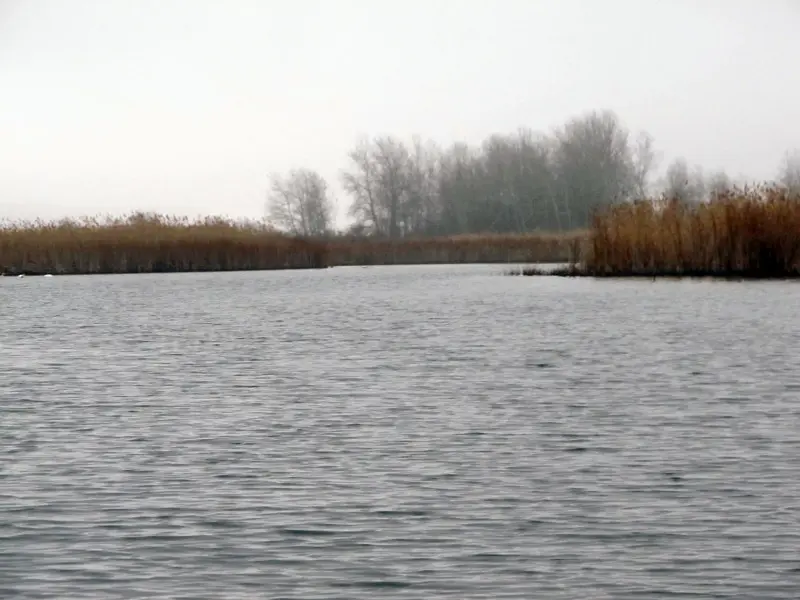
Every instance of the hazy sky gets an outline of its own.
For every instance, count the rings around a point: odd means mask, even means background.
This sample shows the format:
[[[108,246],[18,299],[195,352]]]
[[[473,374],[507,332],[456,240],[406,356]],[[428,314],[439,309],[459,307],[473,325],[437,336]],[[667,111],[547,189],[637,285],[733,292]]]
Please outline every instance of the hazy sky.
[[[773,177],[783,152],[800,144],[800,3],[795,0],[482,0],[283,0],[0,0],[0,216],[23,217],[118,213],[140,209],[192,215],[208,213],[261,217],[269,173],[303,165],[317,169],[334,185],[349,149],[361,134],[421,135],[445,144],[458,139],[476,143],[492,132],[511,132],[521,125],[545,131],[586,110],[614,109],[629,128],[649,130],[666,160],[682,154],[691,162],[758,179]]]

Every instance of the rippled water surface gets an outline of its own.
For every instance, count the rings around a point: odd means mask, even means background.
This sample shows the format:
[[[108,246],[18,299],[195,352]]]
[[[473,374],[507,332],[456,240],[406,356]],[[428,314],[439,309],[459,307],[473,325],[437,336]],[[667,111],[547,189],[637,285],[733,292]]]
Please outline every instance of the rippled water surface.
[[[0,599],[225,598],[359,599],[364,598],[799,598],[800,588],[800,285],[785,283],[607,281],[504,277],[500,266],[339,268],[321,271],[0,279]]]

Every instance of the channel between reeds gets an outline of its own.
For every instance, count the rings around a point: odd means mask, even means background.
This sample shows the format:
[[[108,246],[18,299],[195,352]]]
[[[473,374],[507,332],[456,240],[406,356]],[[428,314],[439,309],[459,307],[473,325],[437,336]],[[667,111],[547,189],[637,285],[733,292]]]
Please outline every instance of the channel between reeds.
[[[7,275],[91,274],[322,268],[343,265],[430,264],[435,263],[508,263],[561,262],[575,259],[586,233],[500,235],[496,234],[390,240],[365,237],[333,236],[322,238],[299,238],[285,235],[260,222],[231,220],[219,217],[210,217],[193,220],[148,213],[135,213],[124,217],[89,218],[51,222],[42,221],[5,223],[0,227],[0,272]]]

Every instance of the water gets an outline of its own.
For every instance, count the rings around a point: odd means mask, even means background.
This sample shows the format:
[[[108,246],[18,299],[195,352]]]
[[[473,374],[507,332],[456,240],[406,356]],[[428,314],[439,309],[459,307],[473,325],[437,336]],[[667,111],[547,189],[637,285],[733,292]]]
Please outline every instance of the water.
[[[301,272],[28,278],[0,280],[0,595],[1,599],[240,598],[358,599],[363,598],[796,598],[800,584],[800,373],[796,370],[800,353],[800,285],[787,283],[604,281],[502,277],[502,266],[350,268]]]

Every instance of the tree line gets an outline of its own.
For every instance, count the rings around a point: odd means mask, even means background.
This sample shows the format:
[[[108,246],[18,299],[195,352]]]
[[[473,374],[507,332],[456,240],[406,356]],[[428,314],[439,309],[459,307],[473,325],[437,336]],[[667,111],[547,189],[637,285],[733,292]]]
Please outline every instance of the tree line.
[[[733,186],[731,178],[723,171],[707,173],[680,157],[667,166],[664,177],[654,180],[661,159],[648,132],[631,133],[612,111],[594,111],[572,119],[547,135],[524,129],[508,135],[492,134],[478,148],[459,142],[444,148],[415,136],[409,144],[391,135],[361,139],[348,154],[348,164],[340,173],[340,183],[349,200],[349,214],[355,221],[348,234],[396,238],[418,235],[448,235],[470,233],[519,233],[541,231],[563,231],[587,226],[592,212],[597,206],[645,198],[654,194],[696,203]],[[335,206],[328,182],[314,170],[303,168],[271,176],[267,206],[268,217],[273,224],[297,236],[326,236],[334,232]],[[786,156],[777,176],[779,182],[800,192],[800,150]]]

